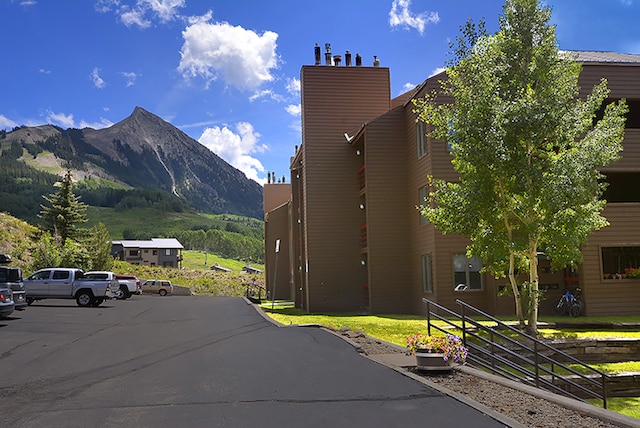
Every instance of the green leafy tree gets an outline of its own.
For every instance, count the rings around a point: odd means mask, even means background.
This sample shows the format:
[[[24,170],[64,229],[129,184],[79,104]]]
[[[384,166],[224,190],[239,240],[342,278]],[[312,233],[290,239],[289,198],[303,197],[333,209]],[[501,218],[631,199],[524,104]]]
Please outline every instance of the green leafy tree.
[[[69,170],[62,181],[59,191],[48,196],[43,196],[47,204],[42,204],[39,216],[42,221],[44,230],[49,231],[52,235],[56,235],[60,236],[60,242],[64,243],[67,238],[76,240],[82,237],[83,231],[77,226],[87,221],[86,214],[86,207],[73,192],[72,172]]]
[[[59,267],[67,267],[78,268],[83,270],[87,270],[91,268],[90,261],[90,256],[88,251],[80,242],[70,239],[66,239],[60,250],[60,254],[61,258]]]
[[[35,271],[43,268],[52,267],[60,267],[62,259],[58,245],[55,240],[49,232],[45,232],[36,237],[35,241],[35,245],[31,248],[32,262],[30,266],[31,271]]]
[[[538,0],[507,0],[503,8],[499,30],[495,35],[478,38],[471,49],[459,51],[464,55],[449,68],[439,90],[414,103],[420,119],[429,125],[429,135],[449,145],[459,181],[449,182],[431,178],[432,187],[426,204],[421,209],[422,214],[444,233],[456,233],[471,239],[466,253],[482,258],[485,270],[498,277],[507,275],[514,295],[517,317],[529,333],[536,334],[539,293],[538,258],[542,253],[551,258],[554,267],[559,268],[583,262],[580,247],[592,232],[609,224],[601,214],[605,204],[601,197],[604,187],[599,169],[619,158],[627,108],[624,102],[608,104],[600,121],[595,117],[608,93],[605,79],[597,85],[585,99],[579,99],[578,77],[582,66],[557,48],[554,26],[549,25],[551,9],[539,6]],[[528,280],[519,283],[517,271],[528,274]]]
[[[112,269],[114,263],[114,259],[111,255],[112,243],[109,233],[106,227],[103,223],[99,222],[94,227],[90,229],[84,244],[87,250],[89,262],[89,269],[94,270],[107,271]]]

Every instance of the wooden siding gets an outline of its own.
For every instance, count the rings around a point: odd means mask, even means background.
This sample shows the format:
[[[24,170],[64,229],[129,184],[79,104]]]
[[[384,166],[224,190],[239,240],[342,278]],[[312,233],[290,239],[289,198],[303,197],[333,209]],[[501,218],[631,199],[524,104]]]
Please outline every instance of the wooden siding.
[[[270,211],[265,222],[265,265],[271,268],[266,270],[265,281],[265,286],[273,297],[275,287],[275,299],[288,300],[294,297],[292,293],[290,280],[292,275],[289,262],[290,256],[289,252],[290,250],[289,244],[290,240],[289,229],[289,204],[284,204],[277,208]],[[276,257],[275,251],[276,240],[280,240],[280,251]]]
[[[455,181],[458,177],[451,164],[452,159],[448,147],[443,141],[427,138],[427,155],[418,158],[416,143],[416,116],[412,111],[414,106],[410,103],[405,108],[405,125],[407,129],[407,147],[408,189],[410,204],[410,231],[412,272],[414,291],[417,295],[414,311],[419,313],[425,311],[420,298],[426,297],[454,310],[459,310],[456,299],[460,299],[481,309],[491,311],[495,310],[498,301],[495,281],[484,275],[484,289],[460,293],[454,291],[455,285],[453,269],[453,255],[465,253],[468,239],[455,235],[442,235],[431,223],[421,223],[419,213],[415,207],[424,203],[418,200],[419,190],[427,185],[427,177],[431,175],[437,178]],[[432,259],[432,279],[433,291],[425,293],[423,289],[422,276],[422,255],[430,255]],[[416,97],[420,97],[439,88],[438,79],[429,79]],[[442,102],[452,102],[449,98],[440,97]]]
[[[584,97],[588,94],[592,92],[594,86],[599,83],[602,78],[607,79],[607,86],[611,91],[608,97],[615,98],[640,99],[640,80],[638,76],[640,65],[594,64],[584,64],[579,78],[580,92],[580,97]]]
[[[398,190],[405,188],[407,180],[406,155],[406,142],[404,120],[404,109],[399,107],[367,124],[365,132],[366,199],[365,203],[368,245],[368,267],[369,275],[370,307],[371,313],[406,313],[412,310],[412,301],[416,296],[414,292],[410,267],[411,255],[409,243],[409,228],[410,214],[415,214],[408,210],[408,202],[406,193]]]
[[[626,172],[635,171],[640,171],[640,129],[626,129],[623,144],[623,149],[620,160],[603,169],[603,172],[614,171],[622,171]]]
[[[618,203],[607,205],[603,214],[609,221],[610,225],[594,233],[583,250],[584,260],[582,271],[581,286],[588,316],[609,315],[628,315],[637,314],[640,310],[640,279],[608,280],[603,279],[601,253],[601,247],[628,246],[640,246],[640,229],[637,222],[640,217],[640,203]]]
[[[359,196],[356,186],[356,173],[362,163],[344,137],[344,133],[356,131],[367,121],[389,110],[390,100],[389,69],[379,67],[351,67],[303,66],[301,74],[304,182],[302,197],[304,201],[304,229],[307,265],[306,278],[307,285],[306,308],[310,311],[347,311],[362,310],[362,286],[368,281],[366,268],[361,265],[362,257],[359,242],[360,219]]]
[[[289,184],[277,183],[279,184],[265,184],[264,187],[263,198],[263,202],[264,210],[265,214],[274,209],[286,203],[290,200],[291,196],[291,185]]]

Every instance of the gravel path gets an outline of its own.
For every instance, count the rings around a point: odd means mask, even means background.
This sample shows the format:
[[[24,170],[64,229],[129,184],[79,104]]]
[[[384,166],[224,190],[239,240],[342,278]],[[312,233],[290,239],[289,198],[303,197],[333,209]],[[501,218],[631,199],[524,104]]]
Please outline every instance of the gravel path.
[[[640,426],[640,420],[636,425],[632,420],[631,424],[613,424],[589,415],[584,412],[573,410],[559,404],[501,384],[458,370],[454,370],[447,374],[435,375],[431,373],[425,374],[415,371],[416,374],[426,377],[430,381],[456,393],[465,395],[471,399],[513,419],[528,427],[544,428],[569,427],[600,428],[610,428],[624,426]],[[365,355],[400,353],[404,352],[403,348],[369,337],[364,332],[345,330],[337,332],[353,341],[361,347],[360,351]]]

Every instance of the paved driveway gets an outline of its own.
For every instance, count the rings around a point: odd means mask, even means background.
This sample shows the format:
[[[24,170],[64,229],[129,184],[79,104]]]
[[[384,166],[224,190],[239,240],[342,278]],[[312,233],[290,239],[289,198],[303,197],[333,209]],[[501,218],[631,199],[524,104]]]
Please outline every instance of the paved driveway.
[[[319,328],[278,327],[265,320],[241,298],[135,296],[127,301],[110,301],[100,308],[78,308],[73,301],[41,301],[0,324],[0,426],[25,427],[325,427],[499,427],[504,425],[475,410],[389,368],[362,357],[347,342]]]

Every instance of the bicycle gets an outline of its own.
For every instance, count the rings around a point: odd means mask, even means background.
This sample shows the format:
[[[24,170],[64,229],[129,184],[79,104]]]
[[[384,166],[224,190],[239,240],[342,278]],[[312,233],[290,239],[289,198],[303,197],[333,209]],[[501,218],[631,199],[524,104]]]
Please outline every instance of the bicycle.
[[[584,304],[580,297],[580,288],[577,288],[574,293],[573,293],[567,289],[553,308],[554,315],[565,315],[567,314],[571,317],[578,317],[582,312],[584,308]]]

